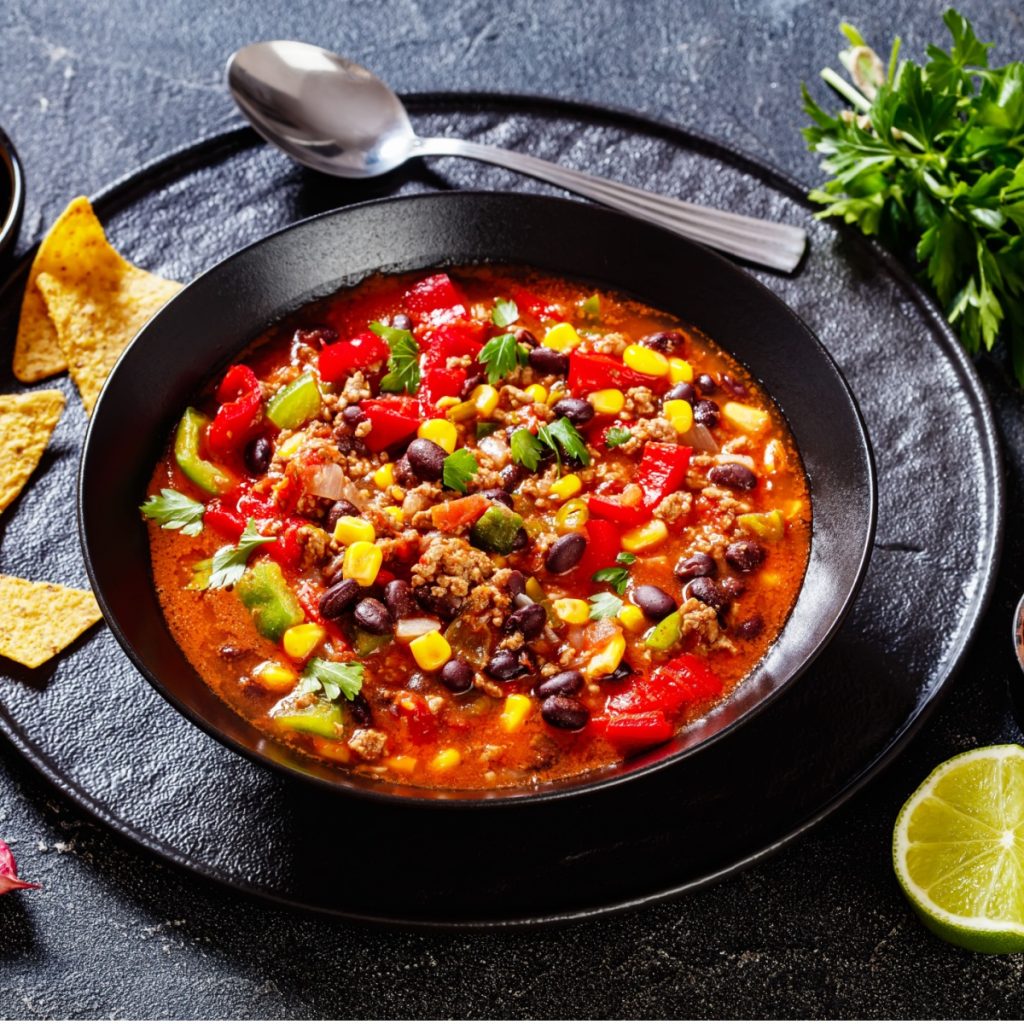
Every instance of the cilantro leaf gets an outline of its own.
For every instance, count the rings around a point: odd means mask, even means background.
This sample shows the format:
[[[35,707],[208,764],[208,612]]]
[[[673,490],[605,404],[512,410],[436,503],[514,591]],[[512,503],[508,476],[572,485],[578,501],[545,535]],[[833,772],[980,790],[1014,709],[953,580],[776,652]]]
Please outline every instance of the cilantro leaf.
[[[496,298],[491,320],[497,326],[503,328],[515,323],[519,316],[518,307],[514,300],[508,300],[501,298]]]
[[[601,583],[606,583],[613,588],[620,597],[625,593],[629,583],[629,569],[623,566],[614,566],[598,570],[592,576],[592,580]]]
[[[615,617],[624,605],[620,597],[608,592],[601,592],[592,596],[589,600],[590,612],[588,617],[592,620],[597,620]]]
[[[622,565],[631,565],[637,561],[637,555],[631,552],[621,551],[616,558],[616,563]]]
[[[174,489],[163,488],[159,496],[153,495],[140,507],[143,515],[158,522],[162,529],[179,530],[186,536],[196,536],[201,532],[205,506]]]
[[[542,445],[536,436],[529,430],[525,428],[519,428],[513,432],[510,441],[510,447],[513,460],[532,472],[537,469],[542,451]]]
[[[467,448],[460,448],[448,455],[443,462],[443,474],[442,479],[445,487],[458,491],[464,494],[467,492],[469,482],[478,470],[477,458]]]
[[[493,385],[510,373],[518,366],[526,364],[528,355],[526,348],[518,343],[514,334],[507,333],[490,338],[480,351],[478,359],[486,368],[489,383]]]
[[[631,432],[623,427],[613,426],[606,430],[604,436],[604,441],[607,447],[611,448],[619,446],[630,440],[633,436]]]
[[[583,437],[565,416],[548,426],[549,435],[559,444],[568,458],[573,459],[585,466],[590,464],[590,455]],[[551,448],[555,448],[551,441],[546,441]]]
[[[418,344],[410,331],[392,327],[374,321],[370,325],[371,330],[386,341],[391,352],[388,362],[388,373],[381,379],[380,386],[381,391],[416,393],[420,380],[419,359],[420,351]]]
[[[320,658],[313,658],[307,664],[299,685],[302,693],[310,693],[322,691],[328,700],[335,701],[342,696],[351,701],[361,692],[364,670],[363,665],[355,662],[335,662]]]
[[[196,564],[194,576],[189,589],[221,589],[232,585],[240,579],[244,573],[250,555],[260,546],[273,542],[276,538],[272,536],[262,536],[257,529],[255,519],[250,517],[237,545],[227,545],[218,549],[211,559]]]

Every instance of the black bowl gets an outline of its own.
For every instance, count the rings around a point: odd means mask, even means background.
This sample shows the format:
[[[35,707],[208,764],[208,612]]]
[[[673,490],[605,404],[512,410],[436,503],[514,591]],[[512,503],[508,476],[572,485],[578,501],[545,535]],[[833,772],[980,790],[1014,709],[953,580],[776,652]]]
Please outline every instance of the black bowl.
[[[0,128],[0,266],[10,256],[17,242],[25,201],[24,179],[21,165],[13,144],[5,133]]]
[[[573,201],[500,193],[441,193],[389,200],[334,211],[291,226],[231,256],[189,285],[145,326],[113,370],[93,413],[82,457],[79,486],[80,528],[88,572],[109,625],[132,660],[162,695],[201,728],[236,750],[276,769],[371,798],[461,806],[555,797],[633,779],[667,766],[741,724],[791,684],[827,644],[851,603],[866,568],[875,523],[875,483],[868,441],[855,402],[833,361],[801,320],[768,290],[732,264],[681,237],[618,213]],[[813,535],[807,575],[789,620],[767,656],[719,708],[662,746],[617,767],[538,787],[483,792],[422,789],[382,782],[314,761],[263,735],[218,699],[188,663],[167,629],[151,578],[147,533],[138,511],[151,474],[178,417],[193,395],[244,346],[288,312],[377,271],[392,272],[482,262],[524,265],[617,288],[695,325],[742,362],[776,400],[792,428],[810,481],[813,509]]]

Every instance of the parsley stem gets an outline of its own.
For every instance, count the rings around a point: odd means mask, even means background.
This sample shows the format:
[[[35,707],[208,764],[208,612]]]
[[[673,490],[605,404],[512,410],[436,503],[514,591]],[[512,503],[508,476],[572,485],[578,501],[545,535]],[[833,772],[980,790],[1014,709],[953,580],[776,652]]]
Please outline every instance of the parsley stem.
[[[847,82],[831,68],[824,68],[820,74],[822,79],[837,92],[855,107],[864,112],[868,112],[871,108],[871,103],[852,85]]]

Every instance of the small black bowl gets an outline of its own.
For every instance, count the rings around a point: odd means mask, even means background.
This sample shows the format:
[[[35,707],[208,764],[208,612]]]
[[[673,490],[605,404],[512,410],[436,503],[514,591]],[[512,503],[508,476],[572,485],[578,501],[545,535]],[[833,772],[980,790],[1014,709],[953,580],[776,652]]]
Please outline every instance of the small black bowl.
[[[79,521],[88,572],[109,625],[132,660],[162,695],[196,724],[232,748],[279,770],[350,793],[398,803],[480,807],[554,798],[637,779],[695,753],[763,708],[803,672],[837,630],[866,570],[875,523],[875,483],[868,441],[855,402],[833,361],[801,320],[768,290],[731,263],[672,233],[612,211],[568,200],[503,193],[440,193],[381,201],[334,211],[291,226],[233,255],[195,280],[146,325],[113,370],[91,418],[79,474]],[[242,348],[285,314],[377,271],[390,272],[486,262],[527,266],[619,289],[695,325],[747,367],[780,405],[801,451],[811,488],[813,524],[810,560],[804,583],[787,623],[766,657],[722,705],[667,743],[622,765],[542,786],[489,792],[415,788],[383,782],[314,761],[263,735],[216,697],[188,663],[165,624],[151,577],[148,536],[138,511],[156,461],[189,398]]]
[[[25,203],[24,175],[21,164],[13,144],[7,135],[0,128],[0,266],[11,255],[17,242]]]

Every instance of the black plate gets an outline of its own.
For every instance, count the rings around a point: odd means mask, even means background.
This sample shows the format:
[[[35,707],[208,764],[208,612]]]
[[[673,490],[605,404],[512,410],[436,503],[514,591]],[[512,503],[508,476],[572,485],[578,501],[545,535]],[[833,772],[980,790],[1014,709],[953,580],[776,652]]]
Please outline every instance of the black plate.
[[[1004,497],[999,452],[990,411],[974,371],[939,314],[894,262],[864,240],[812,219],[799,185],[715,142],[638,117],[565,103],[516,97],[430,96],[412,99],[413,121],[421,134],[453,134],[524,150],[685,198],[804,224],[812,236],[810,256],[794,278],[757,274],[808,323],[840,365],[864,413],[878,468],[878,530],[864,586],[840,632],[801,682],[740,730],[679,766],[643,782],[651,800],[585,800],[569,815],[554,803],[456,829],[438,824],[436,814],[403,814],[401,825],[361,801],[334,815],[318,789],[288,782],[229,751],[184,720],[138,674],[107,630],[96,630],[58,661],[33,673],[5,664],[0,682],[0,731],[70,800],[151,852],[242,891],[325,912],[388,922],[487,924],[580,917],[685,892],[764,857],[835,809],[902,748],[954,674],[990,595],[1002,533]],[[184,281],[269,231],[341,204],[395,194],[473,187],[553,191],[498,169],[452,160],[414,166],[386,180],[355,185],[308,175],[240,130],[171,156],[101,195],[97,208],[122,252],[153,271]],[[86,421],[72,396],[43,463],[24,495],[3,515],[0,554],[5,572],[81,585],[86,579],[69,507]],[[11,346],[26,269],[0,295],[0,336]],[[329,870],[357,836],[372,840],[374,853],[349,871]],[[933,487],[937,464],[957,467]],[[431,870],[409,870],[428,858]]]
[[[208,271],[169,302],[140,333],[111,374],[93,413],[81,463],[79,514],[87,568],[108,624],[132,660],[167,699],[207,732],[266,765],[367,796],[463,807],[481,801],[497,804],[569,795],[669,767],[725,734],[776,697],[810,664],[835,632],[864,574],[874,531],[875,489],[868,444],[853,399],[831,359],[798,318],[759,283],[718,256],[676,235],[611,210],[539,195],[440,193],[387,200],[324,214],[261,240]],[[813,532],[808,570],[786,626],[761,663],[721,706],[668,743],[621,765],[548,785],[477,792],[399,786],[306,758],[262,734],[218,699],[188,663],[166,626],[152,581],[147,530],[138,512],[155,465],[183,409],[204,383],[273,323],[305,304],[384,269],[395,272],[487,262],[530,267],[624,292],[698,327],[746,366],[779,404],[795,436],[811,486]]]

